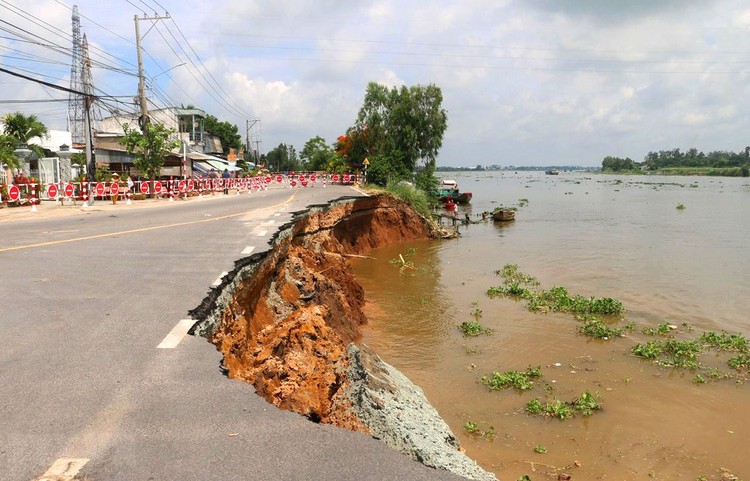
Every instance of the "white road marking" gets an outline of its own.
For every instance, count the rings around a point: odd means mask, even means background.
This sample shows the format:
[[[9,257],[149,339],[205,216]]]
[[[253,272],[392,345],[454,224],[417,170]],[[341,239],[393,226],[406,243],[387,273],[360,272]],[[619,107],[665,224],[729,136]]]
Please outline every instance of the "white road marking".
[[[41,477],[36,479],[35,481],[70,481],[77,475],[80,470],[89,460],[88,458],[58,458],[51,466]]]
[[[177,324],[167,335],[157,347],[159,349],[171,349],[176,347],[186,335],[191,326],[196,322],[192,319],[182,319]]]
[[[267,234],[267,230],[259,230],[257,234],[258,237],[262,237],[266,235]]]
[[[245,248],[241,253],[247,255],[251,254],[254,251],[255,247],[253,246],[249,246]]]
[[[220,274],[220,276],[213,282],[212,286],[217,286],[221,284],[222,280],[228,273],[229,272],[225,271]]]

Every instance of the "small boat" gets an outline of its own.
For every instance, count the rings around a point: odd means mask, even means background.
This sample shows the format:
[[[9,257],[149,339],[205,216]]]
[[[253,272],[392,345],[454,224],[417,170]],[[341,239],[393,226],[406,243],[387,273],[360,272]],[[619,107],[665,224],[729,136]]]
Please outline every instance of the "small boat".
[[[510,221],[515,219],[515,215],[516,211],[513,209],[502,208],[498,208],[493,211],[492,216],[494,221]]]
[[[444,179],[438,189],[438,198],[439,202],[444,203],[448,202],[449,199],[458,204],[467,204],[471,201],[472,193],[468,192],[460,192],[456,180],[452,179]]]
[[[547,175],[558,175],[559,173],[560,172],[556,169],[549,169],[545,171],[546,176]]]

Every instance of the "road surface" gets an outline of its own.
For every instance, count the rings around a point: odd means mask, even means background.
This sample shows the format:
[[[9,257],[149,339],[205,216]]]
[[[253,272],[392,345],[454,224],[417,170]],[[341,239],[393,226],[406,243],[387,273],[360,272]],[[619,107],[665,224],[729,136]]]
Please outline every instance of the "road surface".
[[[197,306],[222,273],[231,270],[236,259],[268,248],[267,242],[280,225],[291,220],[291,213],[311,204],[358,193],[347,186],[295,189],[276,188],[259,193],[165,202],[150,208],[100,202],[85,211],[44,204],[35,215],[12,209],[0,210],[0,438],[0,480],[16,481],[84,479],[88,481],[147,480],[173,481],[247,480],[460,480],[456,475],[424,467],[370,437],[331,426],[315,424],[294,413],[281,411],[256,395],[252,386],[224,377],[219,370],[220,353],[204,339],[185,335],[187,312]],[[53,209],[67,210],[65,215],[50,215]]]

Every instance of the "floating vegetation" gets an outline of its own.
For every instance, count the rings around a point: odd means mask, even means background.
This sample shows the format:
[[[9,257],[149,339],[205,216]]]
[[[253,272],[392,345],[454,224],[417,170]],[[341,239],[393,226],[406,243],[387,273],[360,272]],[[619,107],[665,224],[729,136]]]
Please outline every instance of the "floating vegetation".
[[[495,372],[489,375],[486,375],[481,378],[481,382],[487,385],[492,390],[500,390],[513,388],[519,391],[523,391],[533,389],[534,381],[542,376],[540,366],[535,368],[529,367],[524,371],[507,371],[503,373]]]
[[[623,329],[609,326],[596,316],[598,315],[617,316],[625,313],[621,301],[611,298],[599,298],[591,297],[587,298],[579,295],[571,295],[564,286],[555,286],[548,290],[536,289],[540,282],[534,277],[520,272],[517,264],[508,264],[494,273],[504,278],[504,285],[490,287],[486,292],[487,296],[492,297],[507,296],[526,300],[529,311],[542,312],[556,311],[575,314],[577,320],[583,321],[583,325],[577,330],[582,334],[599,339],[606,339],[623,336]]]
[[[482,335],[488,335],[492,333],[492,329],[488,328],[484,326],[476,320],[472,321],[466,322],[461,323],[458,327],[465,337],[476,337]]]
[[[610,338],[621,337],[624,335],[624,329],[606,325],[598,318],[594,316],[589,316],[577,329],[579,333],[593,338],[606,340]]]
[[[536,399],[530,400],[526,406],[526,413],[533,415],[541,415],[547,417],[553,417],[562,421],[568,419],[572,418],[579,414],[586,417],[601,409],[600,396],[598,392],[592,395],[589,391],[585,391],[578,397],[570,402],[565,402],[555,398],[551,400],[543,401]]]
[[[731,351],[747,353],[749,349],[748,340],[741,334],[730,334],[723,330],[720,334],[713,332],[706,332],[700,335],[700,341],[709,346],[722,351]]]
[[[695,368],[699,367],[699,363],[698,356],[703,350],[701,343],[697,340],[687,341],[670,340],[660,341],[653,340],[643,344],[636,344],[631,350],[632,353],[645,359],[649,359],[660,365],[670,367]]]
[[[677,210],[684,210],[686,208],[684,204],[680,203],[678,203],[676,207]]]
[[[547,452],[547,448],[541,445],[539,445],[537,444],[533,449],[535,453],[537,453],[542,454]]]
[[[659,335],[664,336],[668,334],[673,330],[678,327],[673,325],[665,322],[656,327],[645,327],[641,329],[641,332],[647,335],[654,336]]]
[[[662,366],[680,368],[700,369],[704,372],[700,374],[701,382],[697,376],[693,382],[700,383],[706,382],[703,375],[710,379],[715,380],[732,378],[738,376],[723,372],[716,368],[703,366],[700,361],[700,354],[710,349],[722,352],[733,352],[738,354],[727,360],[727,365],[737,371],[747,371],[750,366],[750,346],[747,339],[741,334],[732,334],[722,331],[721,333],[711,332],[702,333],[697,339],[680,341],[671,339],[667,340],[652,340],[645,343],[636,344],[631,350],[634,355],[652,361],[656,364]]]
[[[389,260],[388,262],[393,265],[398,265],[401,272],[408,269],[415,269],[415,264],[411,261],[405,260],[412,256],[416,253],[416,248],[408,248],[405,255],[399,254],[398,258],[394,258]]]
[[[485,438],[491,440],[494,438],[494,427],[490,426],[485,430],[480,427],[479,423],[471,421],[467,421],[464,426],[465,432]]]

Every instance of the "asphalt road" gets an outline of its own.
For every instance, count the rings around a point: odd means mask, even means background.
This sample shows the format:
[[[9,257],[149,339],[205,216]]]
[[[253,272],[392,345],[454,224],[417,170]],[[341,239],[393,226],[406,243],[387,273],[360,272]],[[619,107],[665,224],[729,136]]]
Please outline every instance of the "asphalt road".
[[[267,249],[270,236],[299,209],[356,192],[344,186],[321,188],[289,190],[278,188],[259,193],[161,203],[160,207],[100,206],[62,216],[0,218],[0,479],[9,481],[68,480],[75,474],[88,481],[141,480],[188,481],[227,480],[458,480],[463,478],[424,467],[368,436],[325,425],[315,424],[296,414],[279,410],[254,394],[253,387],[224,377],[219,370],[220,353],[203,338],[167,336],[205,296],[210,286],[242,256]],[[174,348],[163,347],[171,341],[180,341]]]

